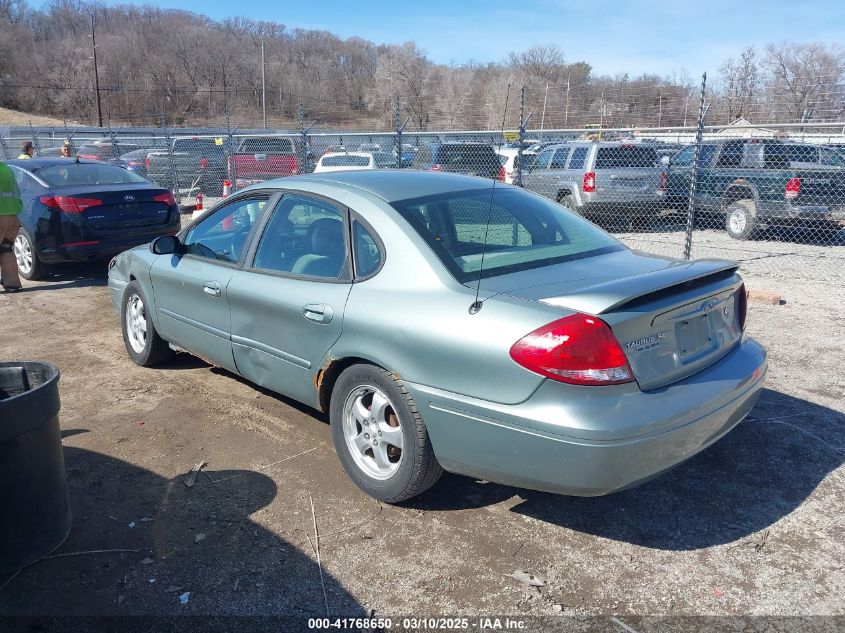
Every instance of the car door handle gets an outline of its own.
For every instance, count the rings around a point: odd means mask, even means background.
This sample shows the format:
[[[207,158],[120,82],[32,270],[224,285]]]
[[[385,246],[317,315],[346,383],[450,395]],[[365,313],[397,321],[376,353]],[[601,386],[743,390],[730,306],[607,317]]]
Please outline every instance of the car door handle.
[[[203,291],[210,296],[219,297],[221,296],[221,287],[219,283],[215,281],[207,281],[203,283]]]
[[[324,324],[331,322],[333,315],[333,311],[331,307],[327,305],[318,303],[309,303],[302,307],[302,313],[305,318],[314,322]]]

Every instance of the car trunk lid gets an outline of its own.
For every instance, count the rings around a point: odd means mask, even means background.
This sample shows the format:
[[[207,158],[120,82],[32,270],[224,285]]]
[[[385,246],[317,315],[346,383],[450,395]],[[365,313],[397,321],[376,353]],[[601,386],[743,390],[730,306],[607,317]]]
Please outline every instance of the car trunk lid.
[[[511,280],[498,279],[499,292],[561,308],[600,316],[609,325],[623,349],[639,385],[644,390],[657,388],[688,376],[709,366],[730,351],[741,338],[740,308],[738,296],[741,280],[736,274],[737,264],[726,260],[700,260],[687,262],[651,257],[624,250],[542,269],[507,275]],[[531,272],[541,283],[530,284]]]
[[[74,199],[86,201],[76,207],[85,207],[75,213],[82,220],[86,228],[95,236],[106,237],[111,234],[129,229],[157,228],[167,224],[171,219],[170,214],[176,212],[171,204],[172,194],[165,189],[151,188],[128,189],[123,185],[101,186],[97,189],[71,193],[59,190],[54,193],[54,197],[61,197],[65,200]],[[63,206],[68,207],[66,201]]]

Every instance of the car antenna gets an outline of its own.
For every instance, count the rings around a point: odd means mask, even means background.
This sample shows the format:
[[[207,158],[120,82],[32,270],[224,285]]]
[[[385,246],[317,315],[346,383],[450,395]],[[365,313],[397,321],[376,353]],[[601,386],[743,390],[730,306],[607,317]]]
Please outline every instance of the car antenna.
[[[483,304],[479,299],[480,288],[482,277],[484,261],[492,212],[493,197],[495,191],[496,179],[494,179],[491,191],[483,243],[476,290],[475,299],[469,308],[469,314],[475,314],[479,312]],[[505,103],[504,105],[500,139],[498,150],[501,150],[504,137],[504,131],[511,84],[508,82]]]

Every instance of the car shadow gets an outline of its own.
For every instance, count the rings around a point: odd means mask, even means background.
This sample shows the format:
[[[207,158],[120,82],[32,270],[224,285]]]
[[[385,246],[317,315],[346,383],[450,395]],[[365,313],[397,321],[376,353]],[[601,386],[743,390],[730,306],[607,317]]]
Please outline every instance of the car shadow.
[[[264,474],[249,470],[201,471],[190,489],[184,483],[184,473],[170,478],[98,452],[66,446],[64,452],[73,517],[71,534],[52,556],[21,570],[16,576],[0,575],[0,616],[60,616],[78,627],[78,616],[245,616],[279,616],[265,621],[277,630],[303,630],[309,617],[325,617],[327,601],[330,613],[362,618],[365,610],[326,569],[321,570],[327,598],[323,598],[320,568],[301,550],[309,545],[295,544],[264,528],[250,516],[269,505],[277,496],[276,483]],[[233,626],[256,631],[261,623],[238,619]],[[205,629],[201,620],[193,619],[192,629]],[[86,431],[74,428],[63,433],[67,437]]]
[[[736,541],[769,527],[801,505],[829,473],[840,467],[845,459],[845,415],[825,407],[772,390],[765,390],[759,402],[746,420],[714,445],[668,473],[641,486],[601,497],[583,498],[549,494],[475,481],[469,478],[447,475],[430,491],[407,504],[415,508],[431,510],[453,510],[492,505],[517,495],[522,499],[510,511],[576,531],[661,550],[694,550]]]

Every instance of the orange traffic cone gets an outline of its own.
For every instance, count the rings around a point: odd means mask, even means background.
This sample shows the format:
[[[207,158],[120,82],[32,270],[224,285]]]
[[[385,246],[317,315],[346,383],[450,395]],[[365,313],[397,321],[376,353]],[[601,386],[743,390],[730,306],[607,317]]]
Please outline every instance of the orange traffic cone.
[[[227,179],[223,181],[223,192],[222,197],[225,198],[229,196],[231,191],[231,181]]]

